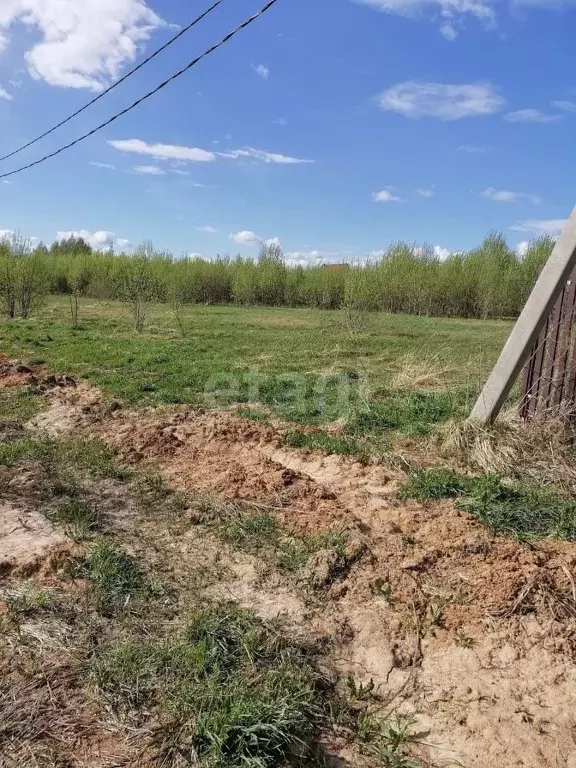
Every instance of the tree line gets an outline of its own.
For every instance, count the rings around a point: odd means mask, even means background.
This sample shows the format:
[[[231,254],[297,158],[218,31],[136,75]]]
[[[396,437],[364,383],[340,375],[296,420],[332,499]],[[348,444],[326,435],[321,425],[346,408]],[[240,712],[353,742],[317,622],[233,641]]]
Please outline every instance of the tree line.
[[[145,243],[132,254],[118,254],[93,250],[81,237],[55,242],[49,249],[43,245],[32,248],[24,240],[13,238],[0,242],[0,298],[5,316],[27,318],[49,293],[69,296],[72,323],[77,326],[82,298],[119,299],[131,308],[136,329],[142,331],[148,306],[153,302],[169,302],[179,323],[182,309],[187,304],[241,304],[362,310],[470,318],[517,317],[555,242],[549,236],[532,241],[522,258],[508,245],[503,235],[491,232],[480,246],[466,253],[455,253],[444,259],[439,259],[431,248],[397,243],[390,246],[379,260],[338,267],[287,265],[279,246],[265,246],[257,259],[221,257],[210,260],[199,258],[176,258],[168,253],[157,252],[150,243]]]

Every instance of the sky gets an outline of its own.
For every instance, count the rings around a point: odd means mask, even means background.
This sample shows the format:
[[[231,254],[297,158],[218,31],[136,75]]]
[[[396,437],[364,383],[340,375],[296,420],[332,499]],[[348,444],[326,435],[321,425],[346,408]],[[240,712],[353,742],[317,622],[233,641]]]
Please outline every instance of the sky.
[[[541,234],[557,235],[575,203],[576,76],[574,66],[575,0],[280,0],[239,35],[138,108],[82,143],[39,166],[0,181],[0,232],[16,231],[48,243],[72,233],[80,234],[96,247],[130,250],[145,239],[175,254],[257,254],[263,242],[279,243],[293,263],[338,262],[378,255],[392,242],[428,243],[441,256],[476,246],[490,230],[500,230],[521,253],[527,241]],[[208,0],[0,0],[0,155],[7,154],[52,126],[108,86],[212,3]],[[219,8],[133,77],[63,128],[22,153],[0,163],[0,172],[8,172],[60,147],[115,114],[191,60],[261,7],[265,0],[224,0]]]

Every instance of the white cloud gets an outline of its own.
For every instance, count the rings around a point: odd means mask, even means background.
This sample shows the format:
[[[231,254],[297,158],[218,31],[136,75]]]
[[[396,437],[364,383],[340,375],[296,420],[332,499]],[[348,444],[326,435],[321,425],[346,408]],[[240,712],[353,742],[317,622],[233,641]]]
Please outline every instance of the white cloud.
[[[12,95],[5,90],[1,85],[0,87],[0,100],[5,100],[10,101],[13,99]]]
[[[165,170],[157,166],[151,165],[143,165],[141,166],[134,166],[133,170],[136,174],[158,176],[167,174]]]
[[[373,193],[373,198],[374,202],[380,203],[395,202],[406,202],[406,200],[393,195],[389,190],[385,189],[378,192]]]
[[[306,164],[315,162],[311,160],[297,158],[250,147],[226,152],[213,152],[198,148],[175,145],[161,144],[150,144],[138,139],[125,139],[123,140],[112,140],[108,142],[111,146],[120,151],[150,156],[158,160],[174,160],[190,162],[212,162],[219,158],[232,159],[238,159],[249,158],[269,164]]]
[[[483,154],[487,152],[487,148],[477,145],[468,144],[464,145],[457,146],[457,152],[464,152],[474,154]]]
[[[314,160],[302,159],[248,147],[239,150],[235,150],[224,153],[218,153],[221,157],[234,159],[251,158],[261,161],[268,164],[308,164],[316,162]]]
[[[254,246],[261,245],[263,241],[260,237],[253,232],[248,230],[244,230],[236,233],[230,233],[229,238],[239,245]]]
[[[417,194],[421,196],[421,197],[428,198],[432,197],[435,193],[433,189],[425,188],[421,188],[416,190]]]
[[[25,55],[29,73],[34,79],[42,79],[50,85],[77,88],[86,88],[96,92],[102,90],[108,82],[118,77],[124,64],[135,60],[139,44],[144,43],[163,22],[144,0],[80,0],[2,0],[0,7],[0,51],[8,42],[8,35],[13,24],[18,21],[40,33],[40,41],[34,44]]]
[[[27,237],[23,236],[18,230],[4,229],[0,229],[0,242],[6,241],[12,245],[18,245],[24,248],[28,247],[33,248],[37,246],[41,242],[39,238],[35,236]]]
[[[440,24],[440,33],[449,41],[454,40],[466,19],[471,17],[477,19],[487,28],[495,28],[497,24],[496,8],[498,5],[496,0],[354,0],[354,1],[371,7],[379,11],[414,18],[426,17]],[[547,9],[573,5],[573,0],[516,0],[510,5],[519,5],[539,7]]]
[[[458,35],[457,31],[452,23],[447,22],[440,27],[440,32],[448,41],[452,41],[456,39]]]
[[[113,164],[105,163],[94,161],[90,161],[90,163],[89,164],[95,167],[103,169],[115,170],[116,168]]]
[[[515,250],[517,254],[520,258],[524,258],[528,250],[530,245],[529,241],[521,241],[515,246]]]
[[[542,235],[549,235],[554,236],[560,234],[567,222],[567,219],[554,219],[550,220],[529,220],[520,222],[517,224],[510,227],[511,230],[532,233],[539,236]]]
[[[288,120],[286,118],[280,117],[278,118],[277,118],[272,121],[273,123],[274,124],[282,126],[286,126],[288,124]]]
[[[236,233],[231,233],[228,237],[238,245],[250,247],[259,247],[263,245],[280,246],[280,240],[276,237],[268,239],[264,239],[262,238],[252,231],[248,230],[243,230]]]
[[[570,112],[576,112],[576,102],[561,100],[559,101],[553,101],[552,104],[555,108]]]
[[[458,34],[457,28],[462,26],[465,16],[474,17],[488,27],[495,27],[495,13],[490,2],[486,0],[355,0],[380,11],[410,17],[421,17],[424,9],[430,9],[430,18],[441,22],[440,32],[446,39],[452,41]]]
[[[519,192],[515,192],[507,190],[500,190],[490,187],[481,192],[480,194],[494,201],[509,203],[514,203],[529,202],[535,204],[539,204],[543,202],[541,197],[527,193]]]
[[[117,238],[115,233],[106,230],[92,232],[87,230],[62,231],[58,231],[56,236],[57,240],[68,239],[72,237],[84,239],[91,247],[97,250],[105,250],[116,249],[122,250],[130,247],[130,241],[123,238]]]
[[[112,140],[107,142],[116,149],[123,152],[132,153],[154,157],[155,159],[170,160],[180,160],[190,162],[210,162],[216,159],[216,154],[202,149],[190,147],[157,143],[155,144],[150,144],[138,139],[127,139],[123,140]]]
[[[350,252],[319,250],[310,250],[306,251],[294,251],[285,253],[285,261],[290,266],[316,266],[324,264],[333,264],[348,263],[352,255]]]
[[[270,72],[269,68],[262,64],[255,66],[253,64],[252,68],[257,74],[265,80],[269,78]]]
[[[448,249],[438,245],[435,245],[433,251],[435,256],[443,262],[451,256],[453,252]]]
[[[489,83],[454,84],[445,84],[433,82],[425,83],[410,81],[393,86],[382,92],[378,98],[382,110],[395,112],[410,118],[432,117],[445,121],[451,121],[463,118],[494,114],[502,108],[504,100]]]
[[[215,234],[218,232],[217,231],[214,227],[207,225],[208,226],[204,226],[196,227],[197,231],[198,231],[210,234]]]
[[[171,173],[182,176],[186,176],[190,175],[188,171],[181,170],[181,169],[172,168],[170,169],[169,169]]]
[[[556,122],[562,119],[562,115],[548,115],[537,109],[523,109],[508,113],[504,116],[504,120],[511,123],[549,123]]]

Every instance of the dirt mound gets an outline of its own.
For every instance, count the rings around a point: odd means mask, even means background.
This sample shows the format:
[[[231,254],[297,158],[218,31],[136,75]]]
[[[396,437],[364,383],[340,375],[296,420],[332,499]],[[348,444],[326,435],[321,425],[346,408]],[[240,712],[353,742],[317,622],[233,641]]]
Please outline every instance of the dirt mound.
[[[129,462],[145,462],[159,470],[174,488],[214,493],[225,498],[252,502],[275,510],[293,532],[318,532],[336,527],[345,528],[354,527],[355,516],[338,501],[331,489],[315,482],[309,477],[267,457],[266,450],[282,443],[282,435],[272,427],[236,417],[229,413],[185,411],[159,421],[153,412],[115,413],[98,433],[116,448],[123,459]]]
[[[20,361],[8,359],[5,355],[0,355],[0,389],[19,387],[37,383],[38,379],[39,366],[31,366],[25,365]]]
[[[101,392],[86,382],[77,382],[72,377],[66,376],[49,375],[39,380],[39,389],[47,398],[49,406],[28,422],[27,427],[34,430],[42,431],[52,436],[56,436],[69,433],[75,430],[80,430],[102,418],[103,400]]]

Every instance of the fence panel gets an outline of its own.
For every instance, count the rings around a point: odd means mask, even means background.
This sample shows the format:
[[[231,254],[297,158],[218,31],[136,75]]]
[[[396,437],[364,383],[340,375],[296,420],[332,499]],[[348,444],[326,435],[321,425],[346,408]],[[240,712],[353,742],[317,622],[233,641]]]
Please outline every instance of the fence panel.
[[[564,414],[572,418],[576,411],[575,391],[576,385],[576,267],[552,310],[533,347],[523,370],[522,385],[522,397],[519,410],[522,417],[528,419],[547,414],[553,415]]]

